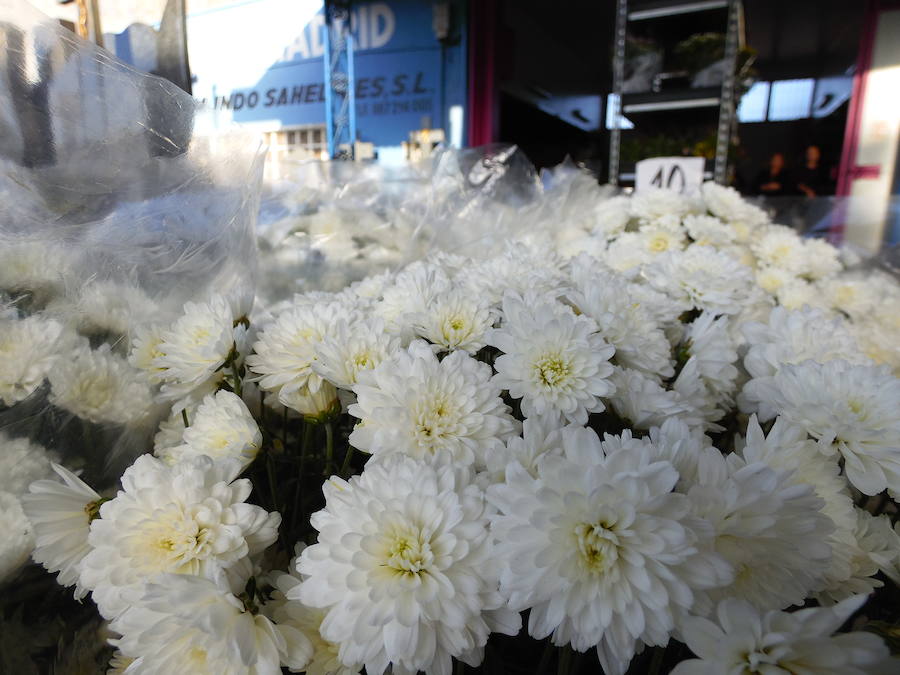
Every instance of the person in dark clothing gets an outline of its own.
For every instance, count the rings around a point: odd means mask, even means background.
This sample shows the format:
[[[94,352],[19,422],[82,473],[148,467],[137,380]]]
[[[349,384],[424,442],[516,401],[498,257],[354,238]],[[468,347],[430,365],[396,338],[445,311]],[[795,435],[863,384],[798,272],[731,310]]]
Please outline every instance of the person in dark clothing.
[[[794,184],[785,168],[785,161],[783,153],[777,152],[770,157],[768,168],[761,171],[754,182],[754,192],[759,195],[770,196],[783,196],[795,194]]]
[[[821,152],[819,146],[811,145],[806,148],[805,155],[805,161],[795,173],[796,187],[800,192],[810,198],[824,195],[830,193],[828,172],[821,162]]]

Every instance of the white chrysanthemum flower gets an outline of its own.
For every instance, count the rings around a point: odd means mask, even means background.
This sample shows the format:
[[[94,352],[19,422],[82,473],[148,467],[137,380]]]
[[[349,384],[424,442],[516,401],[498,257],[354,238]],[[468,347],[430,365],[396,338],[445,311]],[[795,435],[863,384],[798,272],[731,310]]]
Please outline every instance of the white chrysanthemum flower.
[[[739,400],[742,409],[748,412],[758,412],[764,421],[772,418],[779,412],[767,395],[762,398],[754,395],[754,388],[767,389],[771,384],[771,379],[782,366],[810,360],[825,362],[836,359],[842,359],[857,363],[865,363],[868,359],[861,354],[857,344],[846,325],[838,318],[831,319],[819,310],[810,308],[794,311],[781,307],[776,307],[771,310],[767,323],[747,322],[742,328],[748,346],[743,363],[751,378]]]
[[[810,238],[805,240],[804,244],[806,259],[806,276],[813,280],[820,280],[838,273],[843,267],[839,259],[840,251],[824,239]]]
[[[636,232],[624,232],[611,242],[601,259],[609,268],[633,278],[644,265],[650,263],[655,257],[642,243],[640,234]]]
[[[779,305],[789,310],[799,310],[807,307],[828,311],[830,310],[816,285],[802,279],[793,279],[786,283],[775,292],[775,296]]]
[[[490,305],[495,305],[501,302],[505,292],[511,291],[519,293],[556,294],[564,285],[564,261],[549,248],[528,247],[523,242],[508,245],[502,254],[473,265],[461,281],[477,297],[481,298]]]
[[[719,247],[732,245],[736,242],[737,236],[733,228],[725,224],[718,217],[700,214],[686,215],[683,222],[684,226],[692,240],[698,245]]]
[[[715,317],[712,313],[704,311],[688,325],[680,348],[688,359],[688,363],[695,361],[699,376],[708,387],[717,404],[729,403],[735,390],[738,371],[735,364],[739,358],[729,331],[729,320],[727,316]]]
[[[712,445],[710,438],[706,436],[702,428],[695,426],[691,427],[677,417],[670,417],[660,426],[650,428],[649,433],[644,442],[649,443],[657,458],[670,462],[679,473],[679,480],[675,489],[678,493],[686,493],[692,485],[698,482],[704,456],[711,451]],[[622,434],[623,439],[631,433],[626,429]]]
[[[818,284],[818,289],[828,307],[839,310],[854,318],[867,316],[874,313],[880,313],[884,310],[883,303],[886,295],[873,278],[854,275],[842,275],[837,277],[824,280]]]
[[[345,665],[340,659],[340,646],[323,638],[321,632],[321,625],[327,614],[324,610],[307,606],[297,600],[288,600],[287,596],[297,594],[302,580],[296,570],[296,561],[292,559],[288,573],[275,574],[272,581],[274,588],[270,601],[263,607],[263,611],[279,626],[296,629],[309,641],[311,648],[311,655],[304,671],[307,675],[356,675],[363,669],[363,663]]]
[[[849,532],[838,531],[831,538],[833,558],[832,568],[841,570],[843,579],[838,580],[834,574],[829,574],[828,585],[815,596],[822,604],[834,604],[854,594],[868,594],[885,584],[875,576],[880,570],[896,584],[900,584],[900,531],[892,526],[888,515],[873,516],[860,508],[851,508],[853,526]]]
[[[78,296],[74,300],[60,299],[48,306],[48,311],[56,311],[69,318],[82,334],[96,334],[109,333],[115,336],[128,335],[136,324],[156,315],[159,310],[158,305],[141,288],[127,283],[106,280],[91,282],[81,289]]]
[[[561,438],[559,434],[560,428],[556,419],[537,416],[524,419],[522,427],[522,435],[512,437],[503,445],[498,445],[487,457],[487,473],[491,483],[504,482],[506,467],[513,462],[525,468],[532,476],[537,477],[537,468],[539,463],[545,456],[561,454]]]
[[[168,417],[161,421],[157,432],[154,437],[153,452],[158,456],[168,449],[182,444],[184,429],[190,424],[201,401],[179,401],[172,409]],[[185,425],[185,416],[189,422]]]
[[[708,181],[703,184],[701,189],[704,202],[709,212],[734,226],[739,224],[746,228],[751,229],[768,222],[769,218],[764,211],[744,201],[739,192],[733,188],[720,185],[712,181]]]
[[[771,267],[764,267],[756,271],[756,283],[766,292],[781,297],[781,293],[786,287],[790,288],[792,284],[800,284],[808,286],[806,282],[798,281],[795,275],[781,268]]]
[[[895,375],[900,376],[900,340],[897,340],[898,328],[886,321],[882,321],[882,316],[874,315],[864,319],[856,319],[850,328],[862,352],[876,363],[888,365],[893,371]],[[883,309],[884,313],[893,313],[900,317],[900,302],[896,306]]]
[[[379,274],[375,274],[368,276],[361,280],[352,283],[348,288],[356,297],[365,300],[373,300],[380,298],[386,288],[393,279],[393,274],[388,271]]]
[[[747,434],[741,454],[747,463],[762,462],[777,472],[791,471],[788,481],[796,485],[803,484],[811,485],[817,497],[825,502],[821,510],[834,524],[836,530],[827,538],[832,550],[832,560],[824,575],[825,585],[824,592],[836,598],[854,572],[846,556],[839,553],[847,547],[848,540],[855,546],[854,532],[856,524],[853,501],[836,461],[823,457],[804,429],[779,416],[766,436],[763,432],[755,415],[750,418],[747,428]],[[847,592],[843,597],[853,593]]]
[[[0,540],[0,583],[16,573],[27,561],[35,545],[34,535],[32,526],[22,508],[19,498],[11,493],[0,491],[0,518],[4,524],[3,531],[3,536]]]
[[[14,296],[24,292],[35,293],[43,299],[63,291],[66,277],[71,270],[72,253],[60,245],[46,241],[21,241],[11,242],[5,239],[0,246],[0,290],[8,292]]]
[[[254,353],[247,357],[246,362],[251,371],[261,376],[258,383],[261,389],[287,395],[306,387],[313,392],[317,391],[323,380],[312,368],[318,343],[330,332],[340,319],[349,319],[347,311],[336,303],[326,302],[317,302],[297,306],[281,313],[275,321],[263,330],[253,348]]]
[[[624,673],[638,643],[666,645],[674,628],[676,614],[691,609],[695,590],[729,582],[728,568],[717,555],[707,552],[701,534],[693,528],[702,525],[690,518],[688,498],[672,492],[679,475],[669,462],[654,460],[652,452],[643,445],[608,450],[592,430],[571,426],[562,430],[563,456],[546,456],[538,467],[537,479],[522,467],[510,463],[504,483],[488,488],[488,498],[501,512],[492,518],[492,534],[497,541],[496,556],[505,562],[499,585],[512,610],[530,609],[528,633],[539,640],[551,634],[554,645],[570,644],[579,652],[596,646],[604,672],[613,675]]]
[[[868,570],[866,576],[870,576],[879,571],[883,572],[895,585],[900,585],[900,524],[892,525],[890,517],[885,513],[874,517],[866,511],[856,508],[857,520],[855,537],[859,547],[866,554],[874,569]],[[861,570],[856,570],[858,575]],[[878,583],[876,587],[882,585]]]
[[[685,309],[694,308],[718,313],[731,314],[738,312],[749,296],[752,283],[752,271],[725,253],[702,246],[691,245],[684,251],[669,252],[656,257],[643,273],[654,287],[668,295]]]
[[[747,673],[764,673],[768,675],[789,675],[797,672],[806,675],[886,675],[897,671],[898,663],[891,658],[888,648],[877,635],[867,632],[852,632],[833,635],[867,599],[865,595],[853,596],[833,607],[813,607],[790,613],[775,610],[761,613],[759,609],[737,598],[726,598],[718,605],[714,621],[699,617],[686,617],[680,625],[684,641],[699,658],[682,661],[672,671],[672,675],[717,675]]]
[[[57,454],[48,451],[42,446],[32,442],[27,438],[23,437],[13,438],[0,431],[0,490],[18,496],[24,494],[33,481],[52,475],[51,463],[58,460]]]
[[[0,319],[0,362],[4,363],[0,371],[0,404],[10,406],[27,398],[40,386],[56,362],[63,347],[60,343],[64,328],[61,323],[38,316],[32,316],[21,320],[13,319]]]
[[[215,296],[206,303],[187,302],[184,306],[183,314],[168,330],[162,331],[162,341],[155,346],[160,355],[153,359],[153,367],[163,369],[162,377],[167,381],[190,386],[199,386],[212,377],[226,361],[235,344],[234,321],[228,301],[223,296]]]
[[[64,482],[42,479],[31,484],[28,494],[22,496],[23,507],[34,528],[36,547],[33,554],[34,560],[40,563],[50,572],[59,572],[57,579],[59,584],[66,587],[75,585],[75,598],[82,598],[89,590],[79,581],[83,559],[91,549],[88,539],[89,526],[102,501],[100,495],[75,475],[60,465],[53,463],[52,468]]]
[[[687,400],[677,391],[664,389],[656,380],[640,372],[625,368],[616,368],[611,378],[616,390],[610,398],[611,407],[619,417],[626,421],[634,428],[643,429],[661,425],[668,419],[674,417],[679,418],[691,428],[703,424],[702,418],[692,401]]]
[[[681,218],[691,212],[692,208],[690,201],[678,193],[670,190],[660,189],[652,189],[636,193],[632,196],[630,205],[632,216],[638,219],[640,224],[654,224],[657,220],[675,216],[679,222]]]
[[[726,412],[724,402],[714,389],[703,377],[701,371],[701,361],[692,356],[683,366],[671,386],[671,390],[691,406],[692,410],[703,420],[704,428],[713,431],[719,431],[723,428],[715,423],[724,416]]]
[[[761,266],[769,266],[782,269],[796,276],[804,276],[807,272],[807,256],[803,241],[795,231],[787,227],[779,225],[769,225],[753,240],[750,246],[758,261]]]
[[[749,247],[744,243],[738,243],[719,247],[719,251],[728,255],[742,265],[753,270],[757,265],[757,260]]]
[[[664,293],[645,283],[638,281],[629,281],[629,296],[642,307],[664,331],[681,330],[681,324],[680,317],[684,310],[675,303]]]
[[[214,460],[233,459],[239,461],[242,469],[247,467],[255,458],[261,446],[262,436],[258,426],[243,400],[234,393],[222,390],[213,395],[206,396],[189,421],[189,426],[183,430],[181,445],[166,448],[155,454],[169,464],[201,455],[206,455]]]
[[[349,407],[349,413],[361,419],[348,439],[354,447],[380,457],[398,453],[428,460],[441,450],[449,451],[455,461],[483,467],[491,448],[518,433],[518,425],[500,397],[501,387],[492,380],[490,366],[474,359],[464,352],[456,350],[440,361],[426,343],[420,339],[371,370],[361,371],[354,389],[358,402]]]
[[[521,400],[522,413],[529,417],[535,415],[560,415],[572,422],[582,424],[587,422],[589,412],[599,412],[606,409],[600,397],[608,397],[615,390],[609,379],[614,368],[609,362],[615,351],[597,331],[598,327],[594,320],[584,316],[577,316],[567,307],[548,297],[524,297],[508,293],[503,300],[503,320],[501,327],[488,332],[487,343],[503,352],[495,361],[496,374],[493,380],[498,387],[508,390],[511,397]]]
[[[568,260],[581,254],[588,255],[598,260],[604,256],[607,245],[606,240],[598,236],[592,236],[574,228],[558,232],[556,239],[556,251],[563,258]]]
[[[807,308],[792,311],[778,306],[771,310],[767,323],[749,323],[744,325],[743,329],[749,348],[744,360],[744,365],[751,377],[756,378],[774,375],[783,365],[799,363],[810,359],[821,362],[838,359],[853,360],[856,354],[856,363],[864,363],[866,359],[860,356],[858,346],[842,319],[829,317],[818,309]]]
[[[631,201],[629,197],[621,195],[606,199],[598,202],[593,211],[593,223],[592,234],[606,239],[614,237],[624,231],[631,218]]]
[[[302,672],[309,660],[311,646],[304,635],[290,626],[277,626],[262,614],[258,614],[232,594],[204,578],[196,576],[164,574],[148,585],[109,626],[123,637],[111,641],[124,656],[135,659],[126,672],[138,675],[168,675],[172,673],[189,673],[193,675],[280,675],[282,664],[294,672]]]
[[[471,354],[478,352],[485,344],[485,333],[494,324],[494,317],[484,300],[460,287],[454,287],[433,298],[423,310],[409,316],[416,333],[441,349],[448,350],[460,349]]]
[[[894,492],[900,491],[900,379],[894,377],[888,367],[856,365],[835,359],[824,364],[809,360],[796,365],[785,365],[764,387],[755,382],[748,383],[745,389],[749,398],[766,399],[787,419],[799,425],[819,441],[819,448],[827,454],[839,451],[845,462],[844,470],[849,481],[864,494],[874,495],[888,488]]]
[[[409,317],[423,311],[432,300],[448,290],[451,286],[451,282],[447,274],[437,265],[421,261],[408,266],[394,277],[393,283],[384,288],[381,300],[376,303],[373,310],[376,317],[382,319],[388,333],[403,339],[405,345],[412,337],[412,328]]]
[[[146,373],[152,382],[161,382],[164,378],[168,369],[156,365],[156,359],[164,355],[159,346],[164,342],[163,333],[165,328],[158,324],[136,327],[131,338],[131,349],[128,359],[132,366]]]
[[[584,270],[578,283],[579,292],[570,294],[569,299],[578,310],[595,321],[603,338],[616,349],[611,361],[618,365],[639,370],[651,376],[663,378],[673,376],[674,370],[671,359],[671,347],[665,335],[639,297],[632,293],[632,286],[617,276],[600,272],[587,273],[584,268],[588,263],[580,258],[576,263],[580,270],[576,269],[576,274]]]
[[[308,385],[300,389],[289,391],[285,387],[278,395],[278,402],[282,405],[299,413],[309,421],[320,422],[330,418],[340,413],[342,406],[337,389],[329,382],[323,381],[316,391],[311,391]]]
[[[708,614],[720,599],[732,596],[739,597],[762,609],[780,609],[795,604],[801,604],[810,593],[822,587],[831,556],[828,536],[834,529],[833,523],[820,511],[825,503],[815,495],[812,485],[794,483],[789,472],[777,472],[762,462],[746,464],[737,455],[730,455],[728,463],[718,450],[711,449],[702,456],[697,483],[688,490],[694,514],[711,523],[715,531],[715,550],[727,560],[734,570],[734,582],[728,586],[701,592],[692,611],[699,614]]]
[[[648,253],[655,255],[671,251],[683,250],[686,239],[684,233],[680,228],[675,230],[669,228],[657,226],[647,226],[642,228],[638,234],[638,242]]]
[[[122,488],[113,499],[102,504],[99,518],[92,521],[89,538],[92,549],[84,559],[81,572],[81,583],[93,591],[93,598],[104,618],[111,618],[121,613],[146,583],[161,573],[200,575],[240,591],[251,570],[251,557],[259,553],[276,539],[280,516],[245,502],[251,491],[251,484],[247,479],[232,480],[239,470],[238,462],[227,460],[217,463],[206,457],[193,458],[170,467],[151,455],[142,455],[122,475]]]
[[[296,567],[306,580],[289,597],[328,612],[319,629],[323,638],[340,645],[339,656],[342,663],[364,663],[369,673],[382,673],[390,665],[396,675],[449,673],[452,656],[474,667],[480,663],[490,631],[516,635],[521,624],[518,616],[503,607],[503,600],[496,589],[500,563],[493,554],[487,525],[489,513],[482,490],[474,484],[471,471],[451,463],[441,466],[417,462],[409,457],[395,456],[380,464],[368,464],[362,475],[347,481],[334,477],[324,485],[326,507],[312,516],[311,523],[319,533],[318,543],[303,550]]]
[[[109,344],[103,344],[95,351],[82,345],[57,363],[48,375],[51,386],[49,400],[55,405],[70,412],[79,417],[95,423],[127,424],[140,421],[146,417],[152,404],[152,394],[148,382],[122,358],[111,352]]]
[[[313,371],[337,387],[350,390],[356,383],[360,372],[374,368],[400,348],[400,339],[385,332],[383,322],[379,319],[363,319],[350,321],[343,317],[338,319],[315,348],[315,358],[312,364]]]

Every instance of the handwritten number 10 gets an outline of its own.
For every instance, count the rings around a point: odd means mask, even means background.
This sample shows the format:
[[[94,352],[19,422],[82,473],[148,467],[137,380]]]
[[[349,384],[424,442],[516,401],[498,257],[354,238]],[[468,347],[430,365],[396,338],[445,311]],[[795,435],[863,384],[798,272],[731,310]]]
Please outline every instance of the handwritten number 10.
[[[681,166],[676,164],[671,167],[664,185],[663,186],[664,176],[664,167],[659,168],[651,181],[650,185],[660,188],[664,188],[672,190],[677,190],[679,193],[684,192],[686,185],[686,180],[684,172]]]

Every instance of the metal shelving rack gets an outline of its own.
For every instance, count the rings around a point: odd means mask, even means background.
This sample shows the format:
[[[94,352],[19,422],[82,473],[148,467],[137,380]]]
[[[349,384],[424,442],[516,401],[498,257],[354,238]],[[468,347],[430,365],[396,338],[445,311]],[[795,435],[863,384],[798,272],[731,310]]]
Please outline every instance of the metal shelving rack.
[[[741,0],[673,0],[641,3],[629,12],[628,0],[617,0],[614,42],[612,107],[611,116],[613,124],[610,134],[609,173],[610,183],[617,185],[621,179],[634,178],[620,173],[621,115],[630,112],[647,112],[691,109],[718,108],[718,120],[715,161],[712,176],[717,183],[726,183],[728,151],[734,129],[736,113],[735,78],[735,67],[738,51],[743,42],[743,13]],[[725,50],[724,57],[730,67],[726,67],[721,87],[698,89],[687,92],[651,92],[629,95],[628,100],[623,99],[626,39],[628,23],[716,9],[727,9]]]

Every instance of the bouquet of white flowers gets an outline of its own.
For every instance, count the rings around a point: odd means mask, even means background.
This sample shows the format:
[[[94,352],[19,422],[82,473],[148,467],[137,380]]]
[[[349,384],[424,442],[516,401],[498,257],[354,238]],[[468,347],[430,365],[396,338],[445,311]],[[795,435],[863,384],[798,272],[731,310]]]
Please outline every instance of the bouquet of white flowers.
[[[213,288],[228,299],[237,316],[250,311],[256,270],[253,234],[262,161],[258,139],[234,132],[208,138],[194,131],[197,109],[192,98],[166,81],[133,71],[20,1],[0,6],[0,33],[5,46],[0,55],[0,180],[0,452],[0,599],[0,671],[19,674],[84,669],[94,656],[76,643],[96,645],[96,610],[56,594],[53,579],[35,567],[19,570],[32,554],[49,565],[64,584],[78,583],[77,552],[86,545],[80,526],[86,501],[98,500],[151,441],[171,407],[143,366],[153,360],[151,327],[176,319],[191,300],[207,299]],[[74,489],[49,528],[24,514],[28,500],[52,500]],[[48,485],[46,494],[26,496],[32,481],[52,479],[64,482]],[[63,558],[41,556],[45,546],[66,552]],[[45,658],[35,661],[33,651],[43,651]],[[173,345],[168,358],[179,358]],[[83,479],[99,492],[83,487]]]
[[[589,210],[535,208],[533,214],[570,213],[555,223],[540,220],[498,254],[474,258],[440,252],[398,270],[365,278],[338,292],[304,292],[258,326],[247,321],[247,311],[219,293],[185,305],[180,318],[148,323],[131,344],[129,362],[169,411],[150,447],[125,470],[116,492],[98,492],[55,462],[57,478],[34,481],[21,505],[35,538],[34,557],[80,597],[90,593],[116,647],[112,672],[141,673],[386,673],[516,672],[695,673],[890,673],[898,668],[880,634],[896,641],[900,546],[896,497],[900,489],[900,385],[896,336],[900,285],[890,274],[847,269],[840,251],[822,240],[803,240],[724,187],[707,183],[697,200],[662,192],[608,199],[590,191],[572,190]]]

